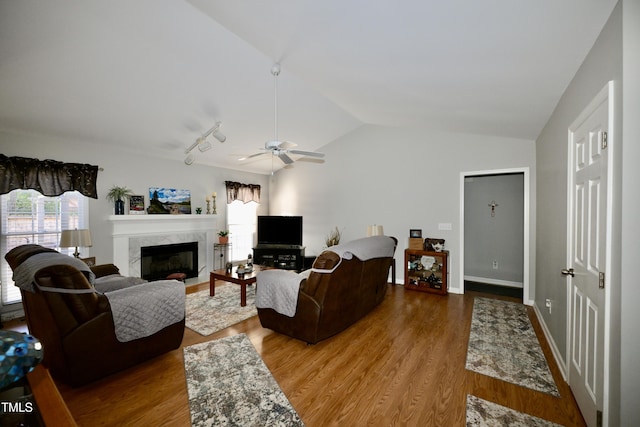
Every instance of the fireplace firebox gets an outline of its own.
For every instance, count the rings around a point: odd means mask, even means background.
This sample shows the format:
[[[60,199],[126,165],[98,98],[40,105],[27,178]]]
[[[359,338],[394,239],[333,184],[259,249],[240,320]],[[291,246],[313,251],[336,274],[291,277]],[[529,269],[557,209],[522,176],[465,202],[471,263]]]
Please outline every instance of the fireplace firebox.
[[[198,277],[198,242],[190,242],[142,247],[141,250],[141,278],[151,281],[164,279],[172,273],[185,273],[187,278]]]

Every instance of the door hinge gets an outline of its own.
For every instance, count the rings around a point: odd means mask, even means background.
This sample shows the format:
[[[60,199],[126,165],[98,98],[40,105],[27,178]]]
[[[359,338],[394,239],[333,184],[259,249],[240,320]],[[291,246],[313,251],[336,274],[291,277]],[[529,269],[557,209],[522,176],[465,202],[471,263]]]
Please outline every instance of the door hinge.
[[[605,274],[604,272],[600,272],[599,275],[599,287],[600,289],[604,289],[605,287]]]
[[[608,133],[605,131],[601,131],[600,134],[601,143],[601,147],[602,149],[606,149],[608,146]]]

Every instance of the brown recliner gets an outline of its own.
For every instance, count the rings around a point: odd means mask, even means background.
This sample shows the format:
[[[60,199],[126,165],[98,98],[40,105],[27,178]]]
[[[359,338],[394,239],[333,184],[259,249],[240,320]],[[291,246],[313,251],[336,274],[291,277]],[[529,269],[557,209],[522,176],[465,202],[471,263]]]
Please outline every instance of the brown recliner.
[[[364,261],[355,256],[350,259],[345,259],[329,248],[317,257],[307,278],[301,280],[295,315],[291,317],[282,314],[271,308],[257,308],[261,326],[297,339],[313,344],[339,333],[358,321],[383,301],[388,285],[388,276],[398,239],[389,237],[393,242],[393,249],[390,256],[371,259]],[[330,274],[317,271],[326,271],[333,270]]]
[[[179,347],[183,337],[185,320],[170,325],[152,335],[131,341],[121,342],[116,338],[114,321],[109,302],[106,296],[96,292],[75,294],[41,291],[30,292],[21,289],[23,304],[29,331],[44,344],[44,363],[55,377],[73,386],[79,386],[132,366],[143,361]],[[35,273],[35,282],[42,287],[65,289],[93,289],[84,273],[72,266],[60,264],[42,268]],[[44,252],[57,252],[37,245],[23,245],[10,251],[4,256],[13,270],[32,255]],[[109,264],[91,268],[96,277],[119,273],[116,266]]]

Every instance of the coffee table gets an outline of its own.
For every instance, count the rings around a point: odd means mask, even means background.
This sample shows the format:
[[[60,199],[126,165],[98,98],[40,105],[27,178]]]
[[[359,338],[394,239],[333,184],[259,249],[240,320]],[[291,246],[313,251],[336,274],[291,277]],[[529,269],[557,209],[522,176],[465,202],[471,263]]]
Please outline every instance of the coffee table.
[[[215,296],[215,281],[218,280],[226,281],[240,285],[241,305],[242,307],[246,306],[246,286],[256,282],[258,273],[263,270],[269,269],[269,267],[254,265],[252,272],[246,273],[241,277],[234,271],[231,273],[226,273],[226,269],[219,269],[210,272],[210,279],[209,283],[210,287],[210,296]]]

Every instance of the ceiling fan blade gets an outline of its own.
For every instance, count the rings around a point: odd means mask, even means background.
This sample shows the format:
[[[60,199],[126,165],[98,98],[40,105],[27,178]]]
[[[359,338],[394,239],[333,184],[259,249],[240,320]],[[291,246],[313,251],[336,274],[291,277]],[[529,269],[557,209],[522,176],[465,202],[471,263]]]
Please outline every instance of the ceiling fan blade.
[[[298,150],[287,150],[288,153],[301,155],[306,156],[321,158],[324,157],[324,153],[317,152],[313,152]]]
[[[242,160],[246,160],[260,156],[268,153],[268,151],[263,151],[265,152],[256,153],[248,156],[242,157],[238,160],[244,161]]]
[[[291,149],[297,146],[297,144],[289,141],[280,141],[279,149],[284,149],[286,150]]]
[[[283,151],[278,151],[280,152],[277,152],[278,157],[286,164],[291,164],[295,161],[290,157]]]

